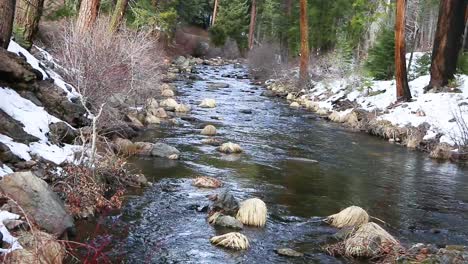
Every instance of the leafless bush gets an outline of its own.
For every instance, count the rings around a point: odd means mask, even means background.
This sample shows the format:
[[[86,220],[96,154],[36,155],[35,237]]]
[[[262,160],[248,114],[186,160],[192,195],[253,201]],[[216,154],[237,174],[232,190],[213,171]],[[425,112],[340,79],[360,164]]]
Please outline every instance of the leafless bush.
[[[96,116],[99,112],[101,107],[106,105],[112,96],[117,96],[134,100],[146,98],[153,95],[160,80],[160,73],[163,62],[162,49],[157,46],[156,40],[151,37],[150,33],[132,31],[124,27],[116,34],[109,31],[108,26],[109,22],[107,18],[100,18],[90,32],[79,34],[72,23],[67,23],[64,28],[57,44],[56,56],[65,70],[64,74],[67,81],[73,85],[81,95],[83,104]],[[110,121],[112,114],[108,107],[104,107],[101,119],[101,123]]]
[[[261,79],[278,78],[283,68],[276,55],[281,53],[278,45],[266,43],[260,46],[256,47],[248,53],[248,63],[250,71],[255,78]]]
[[[349,76],[353,69],[353,66],[351,62],[347,61],[341,53],[337,51],[333,51],[322,55],[311,56],[309,65],[310,65],[309,71],[312,79],[316,80],[329,79],[344,78]]]
[[[457,126],[458,130],[459,133],[452,133],[449,135],[452,141],[458,146],[459,150],[459,152],[468,152],[468,121],[466,117],[468,113],[468,107],[466,107],[466,105],[464,110],[462,106],[459,106],[458,109],[453,112],[454,119]]]

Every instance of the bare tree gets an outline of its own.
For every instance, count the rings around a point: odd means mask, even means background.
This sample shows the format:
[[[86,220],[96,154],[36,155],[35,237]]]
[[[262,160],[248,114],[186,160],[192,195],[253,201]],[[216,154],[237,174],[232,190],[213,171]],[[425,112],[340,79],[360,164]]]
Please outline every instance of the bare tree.
[[[89,32],[90,30],[93,26],[96,21],[98,15],[100,3],[100,0],[82,0],[81,3],[79,12],[78,17],[76,23],[77,32],[81,34],[85,32]]]
[[[256,12],[257,14],[256,5],[256,0],[252,0],[251,6],[250,23],[249,27],[248,44],[249,50],[252,50],[254,43],[254,36],[256,20]]]
[[[123,20],[128,3],[128,0],[118,0],[114,11],[111,19],[110,26],[110,30],[113,32],[119,31],[118,30]]]
[[[214,26],[217,15],[218,7],[218,0],[215,0],[214,5],[212,18],[212,22],[211,25]]]
[[[433,47],[431,67],[431,77],[429,85],[425,87],[425,91],[433,90],[437,91],[448,84],[449,80],[453,79],[456,72],[456,67],[460,49],[462,44],[462,37],[465,26],[465,14],[468,0],[442,0],[440,3],[439,16],[437,26],[436,34]]]
[[[405,55],[406,57],[405,40],[405,26],[406,0],[397,0],[396,5],[395,33],[395,73],[397,93],[397,100],[409,101],[411,98],[411,94],[409,89],[407,77],[406,62]]]
[[[0,2],[0,47],[7,49],[9,44],[12,32],[14,16],[16,0],[3,0],[1,1]]]
[[[300,82],[301,86],[305,85],[308,80],[308,75],[309,53],[309,46],[308,25],[307,2],[307,0],[300,0],[300,28],[301,42],[300,75]]]
[[[18,0],[15,14],[14,29],[15,40],[22,46],[27,49],[30,49],[32,45],[34,35],[37,33],[38,28],[40,19],[42,15],[44,0]]]

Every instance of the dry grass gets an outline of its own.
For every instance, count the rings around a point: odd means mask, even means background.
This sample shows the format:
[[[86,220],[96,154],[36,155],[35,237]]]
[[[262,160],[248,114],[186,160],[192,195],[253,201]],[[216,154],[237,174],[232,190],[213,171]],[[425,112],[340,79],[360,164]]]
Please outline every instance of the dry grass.
[[[237,144],[230,142],[228,142],[223,144],[217,149],[221,152],[229,154],[234,153],[242,153],[243,151],[243,149]]]
[[[217,179],[211,177],[203,176],[198,176],[200,177],[195,178],[192,183],[193,186],[204,188],[218,188],[222,186],[223,185],[222,182]]]
[[[248,248],[249,246],[249,242],[246,236],[237,232],[232,232],[219,236],[211,237],[210,242],[218,246],[220,246],[232,249],[239,250],[244,250]]]
[[[378,224],[370,222],[363,225],[355,231],[353,235],[346,239],[344,243],[345,247],[345,255],[355,257],[377,257],[389,251],[388,249],[401,248],[401,247],[398,241],[381,227]]]
[[[331,215],[327,217],[324,221],[334,227],[340,228],[347,227],[351,227],[355,226],[358,227],[369,222],[369,216],[365,210],[360,207],[356,206],[351,206],[335,214]]]
[[[237,213],[236,218],[241,222],[246,225],[262,227],[266,224],[267,212],[267,208],[265,203],[261,200],[257,198],[251,198],[241,202],[240,207]]]
[[[217,134],[217,128],[212,125],[209,125],[205,126],[201,132],[202,135],[213,136]]]

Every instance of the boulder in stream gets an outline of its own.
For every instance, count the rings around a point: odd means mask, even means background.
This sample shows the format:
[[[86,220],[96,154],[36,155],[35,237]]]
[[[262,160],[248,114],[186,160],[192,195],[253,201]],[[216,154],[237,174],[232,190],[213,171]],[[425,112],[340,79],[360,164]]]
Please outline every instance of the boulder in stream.
[[[205,126],[201,132],[202,135],[213,136],[217,134],[217,128],[212,125],[209,125]]]
[[[173,91],[169,89],[166,89],[162,91],[161,94],[163,97],[174,97],[175,95]]]
[[[179,155],[180,155],[180,151],[176,149],[176,148],[163,143],[155,143],[151,151],[151,155],[156,157],[160,157],[172,159],[178,159]]]
[[[214,202],[212,206],[212,211],[225,213],[223,214],[234,216],[237,212],[239,208],[239,203],[235,197],[234,197],[227,189],[216,195]]]
[[[202,100],[202,101],[199,106],[203,108],[212,108],[216,107],[216,101],[213,99],[206,99]]]

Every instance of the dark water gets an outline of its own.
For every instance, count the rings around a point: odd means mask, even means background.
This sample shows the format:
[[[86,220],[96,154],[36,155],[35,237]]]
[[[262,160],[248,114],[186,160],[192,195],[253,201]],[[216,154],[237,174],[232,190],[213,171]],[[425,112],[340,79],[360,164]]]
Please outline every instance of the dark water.
[[[178,82],[178,100],[193,106],[191,115],[196,121],[181,121],[180,126],[148,131],[142,138],[149,141],[161,141],[177,147],[183,153],[180,162],[150,158],[140,159],[133,161],[155,184],[139,196],[129,199],[121,214],[106,219],[105,224],[113,234],[114,255],[122,257],[129,263],[341,263],[347,261],[327,256],[320,249],[336,231],[320,223],[320,217],[335,213],[350,205],[358,205],[388,224],[385,228],[404,243],[423,242],[441,244],[468,244],[468,169],[447,163],[436,163],[424,155],[367,135],[346,131],[338,125],[315,119],[310,113],[291,109],[283,102],[261,96],[261,89],[250,85],[248,80],[221,78],[222,73],[242,72],[246,69],[235,69],[231,66],[214,68],[200,67],[200,76],[207,80],[191,83]],[[214,176],[222,180],[239,200],[257,196],[266,201],[269,212],[266,228],[247,228],[241,232],[250,239],[251,247],[248,251],[236,252],[212,246],[209,242],[209,237],[228,231],[211,227],[206,221],[206,214],[197,212],[195,207],[209,204],[207,196],[220,190],[203,190],[190,186],[191,179],[198,175]],[[218,153],[214,147],[200,144],[203,137],[199,133],[202,127],[209,122],[218,128],[219,138],[241,144],[245,151],[243,155],[225,155]],[[302,259],[289,259],[276,255],[273,250],[280,247],[291,247],[307,254]],[[202,109],[195,106],[204,98],[215,98],[218,106],[213,109]],[[206,81],[229,82],[230,88],[207,89]],[[252,114],[240,113],[246,109],[252,110]],[[317,160],[314,164],[301,158]]]

